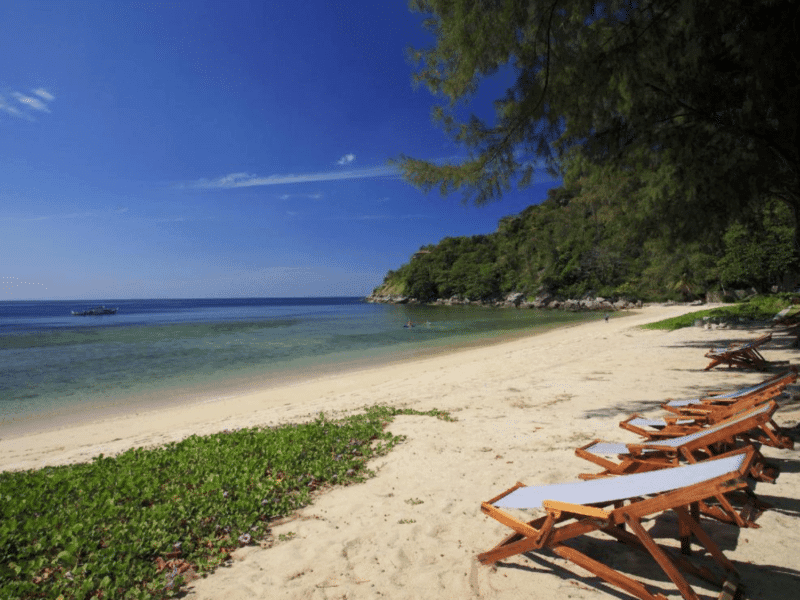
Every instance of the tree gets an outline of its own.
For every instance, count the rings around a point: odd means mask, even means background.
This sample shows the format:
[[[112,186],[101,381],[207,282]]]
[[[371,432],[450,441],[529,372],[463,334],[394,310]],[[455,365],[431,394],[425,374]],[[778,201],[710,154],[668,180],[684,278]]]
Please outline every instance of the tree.
[[[773,285],[782,283],[782,277],[789,270],[797,267],[797,257],[793,241],[795,231],[785,223],[789,220],[786,207],[773,201],[766,204],[759,219],[748,223],[736,222],[726,231],[724,238],[726,252],[720,262],[722,282],[727,285],[754,285],[764,291]]]
[[[436,38],[434,47],[411,52],[419,67],[413,78],[446,100],[434,110],[434,118],[471,153],[464,163],[440,165],[404,156],[399,161],[407,180],[427,190],[437,185],[443,194],[462,190],[465,200],[481,204],[498,198],[514,184],[527,185],[537,164],[544,161],[550,168],[569,177],[580,177],[582,169],[573,165],[603,165],[625,172],[651,172],[645,182],[655,206],[676,223],[692,225],[700,217],[719,221],[718,231],[766,198],[781,198],[797,218],[800,213],[800,52],[800,4],[794,0],[694,0],[655,0],[639,2],[572,0],[410,0],[411,9],[429,14],[424,24]],[[469,99],[484,78],[501,69],[512,69],[516,79],[504,97],[497,100],[494,124],[474,117],[462,122],[455,116],[460,102]]]

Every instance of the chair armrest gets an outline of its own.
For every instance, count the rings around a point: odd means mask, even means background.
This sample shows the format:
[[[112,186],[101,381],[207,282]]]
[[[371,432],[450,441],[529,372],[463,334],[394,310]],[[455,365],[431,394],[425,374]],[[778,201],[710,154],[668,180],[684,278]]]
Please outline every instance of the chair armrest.
[[[586,516],[594,518],[598,518],[606,520],[609,519],[611,513],[603,509],[589,506],[558,501],[553,501],[547,500],[542,502],[542,506],[549,511],[567,512],[573,514]]]

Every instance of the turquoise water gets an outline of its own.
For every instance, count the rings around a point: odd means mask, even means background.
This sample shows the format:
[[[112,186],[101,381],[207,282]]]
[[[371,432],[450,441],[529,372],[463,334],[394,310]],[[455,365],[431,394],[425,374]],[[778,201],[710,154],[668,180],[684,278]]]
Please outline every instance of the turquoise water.
[[[42,421],[90,418],[108,412],[129,412],[191,399],[209,400],[285,382],[314,378],[326,373],[377,365],[514,336],[598,316],[549,311],[452,307],[398,306],[363,303],[359,298],[270,298],[258,299],[139,300],[80,302],[0,302],[0,433]],[[119,309],[116,315],[84,317],[73,316],[69,313],[102,304]],[[409,319],[417,325],[412,328],[402,327]]]

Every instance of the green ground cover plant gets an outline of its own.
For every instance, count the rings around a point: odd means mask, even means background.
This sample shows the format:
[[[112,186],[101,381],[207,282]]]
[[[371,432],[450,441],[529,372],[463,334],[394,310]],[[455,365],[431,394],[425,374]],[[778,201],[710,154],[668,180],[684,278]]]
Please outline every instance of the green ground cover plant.
[[[778,294],[766,296],[756,296],[745,301],[727,306],[693,312],[680,316],[645,325],[642,327],[648,329],[674,330],[693,325],[696,320],[708,317],[713,319],[717,318],[724,320],[744,319],[748,321],[769,321],[779,312],[790,305],[792,294]]]
[[[395,414],[417,414],[452,420],[445,412],[434,410],[426,412],[385,407],[370,407],[360,414],[332,421],[321,413],[313,422],[270,428],[253,428],[192,437],[158,448],[129,450],[115,457],[98,456],[88,463],[0,474],[0,598],[63,600],[97,598],[145,599],[175,597],[189,579],[210,573],[237,548],[270,540],[270,523],[310,503],[315,491],[361,481],[375,474],[366,467],[370,459],[384,454],[403,439],[385,430]]]

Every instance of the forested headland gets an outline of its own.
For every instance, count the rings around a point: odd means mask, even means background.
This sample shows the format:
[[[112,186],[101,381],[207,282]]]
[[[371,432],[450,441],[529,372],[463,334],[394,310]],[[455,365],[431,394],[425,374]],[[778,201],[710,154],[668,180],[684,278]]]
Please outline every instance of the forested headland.
[[[791,0],[670,1],[628,2],[497,0],[410,0],[411,9],[426,14],[425,26],[435,39],[430,47],[409,50],[417,68],[413,82],[425,85],[440,102],[431,115],[467,154],[447,163],[401,155],[396,162],[407,181],[422,189],[462,194],[464,201],[479,205],[500,199],[511,187],[527,188],[536,171],[546,168],[564,182],[518,215],[503,218],[493,234],[443,240],[419,250],[408,263],[389,273],[376,293],[408,296],[423,302],[456,296],[476,300],[499,298],[514,292],[529,296],[553,294],[574,298],[587,295],[686,300],[732,289],[793,289],[797,282],[800,187],[800,4]],[[499,72],[513,76],[513,84],[494,103],[494,117],[464,114],[483,80]]]
[[[758,210],[718,231],[698,221],[694,238],[676,241],[669,220],[642,198],[645,189],[635,174],[613,177],[596,174],[571,186],[551,189],[542,202],[530,206],[519,214],[503,218],[494,233],[467,237],[449,237],[421,248],[407,263],[388,273],[373,295],[406,297],[425,302],[456,297],[462,300],[493,302],[518,292],[528,299],[545,296],[567,298],[596,297],[638,299],[646,301],[690,301],[708,296],[718,299],[733,298],[735,291],[744,289],[765,292],[794,290],[797,284],[798,258],[794,218],[786,204],[778,200],[763,203]]]

